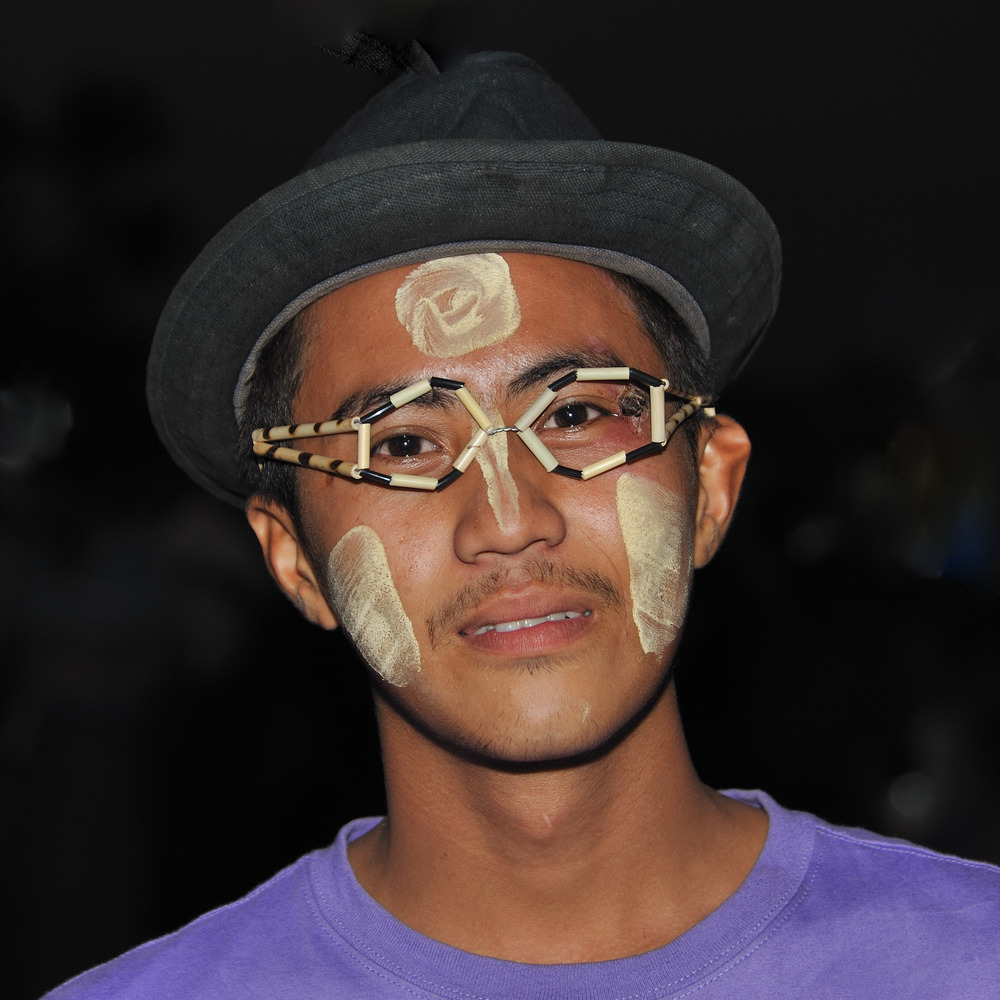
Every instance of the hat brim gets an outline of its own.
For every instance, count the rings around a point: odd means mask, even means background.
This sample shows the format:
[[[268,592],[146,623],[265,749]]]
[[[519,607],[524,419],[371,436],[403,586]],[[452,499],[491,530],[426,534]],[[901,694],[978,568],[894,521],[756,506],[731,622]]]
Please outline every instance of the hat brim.
[[[766,211],[744,187],[722,171],[694,158],[654,147],[603,141],[500,141],[463,139],[421,142],[372,150],[325,163],[272,190],[240,214],[212,240],[183,276],[166,305],[155,334],[147,375],[147,393],[154,424],[171,455],[194,480],[218,497],[242,506],[250,490],[239,470],[236,408],[242,389],[241,375],[262,339],[314,299],[347,281],[410,261],[414,263],[463,250],[529,250],[580,259],[637,276],[662,294],[708,345],[720,386],[742,366],[775,313],[780,281],[780,247],[776,231]]]

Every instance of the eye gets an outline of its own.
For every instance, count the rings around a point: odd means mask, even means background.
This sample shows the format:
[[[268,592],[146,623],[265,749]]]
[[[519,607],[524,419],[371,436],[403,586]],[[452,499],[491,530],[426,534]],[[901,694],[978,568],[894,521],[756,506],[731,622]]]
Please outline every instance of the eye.
[[[575,401],[564,404],[550,413],[542,426],[542,429],[560,429],[576,427],[608,415],[607,411],[595,405],[581,401]]]
[[[386,438],[372,446],[372,454],[400,458],[409,458],[432,450],[432,444],[426,439],[415,434],[403,433]]]

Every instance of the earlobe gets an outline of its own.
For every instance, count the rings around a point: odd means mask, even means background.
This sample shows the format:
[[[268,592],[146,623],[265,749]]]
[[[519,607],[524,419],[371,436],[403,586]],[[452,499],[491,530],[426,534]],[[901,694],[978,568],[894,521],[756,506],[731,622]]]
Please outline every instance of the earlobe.
[[[267,568],[280,588],[308,620],[327,629],[335,629],[338,623],[323,594],[288,511],[279,505],[252,497],[248,502],[246,513],[247,519],[260,544]]]
[[[708,563],[719,547],[731,522],[751,451],[749,438],[741,425],[728,416],[719,414],[703,428],[699,449],[700,453],[698,472],[698,497],[695,532],[695,551],[694,566],[700,567]]]

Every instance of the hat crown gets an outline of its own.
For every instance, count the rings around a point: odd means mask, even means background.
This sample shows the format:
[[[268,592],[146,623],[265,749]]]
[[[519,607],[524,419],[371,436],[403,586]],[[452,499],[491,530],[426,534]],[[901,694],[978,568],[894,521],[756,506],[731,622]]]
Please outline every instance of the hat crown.
[[[535,61],[518,53],[484,52],[470,54],[441,73],[428,58],[418,71],[408,71],[378,92],[310,157],[305,166],[306,170],[351,154],[384,147],[429,140],[469,139],[512,140],[598,140],[601,134],[566,93]]]
[[[409,70],[378,93],[319,150],[302,173],[259,198],[217,234],[180,280],[163,311],[150,355],[147,384],[151,412],[161,438],[184,470],[214,494],[241,505],[251,489],[240,457],[250,446],[236,419],[261,347],[298,311],[340,285],[387,268],[461,252],[536,252],[579,260],[634,276],[665,298],[711,354],[719,386],[741,367],[774,314],[780,282],[780,243],[768,214],[743,186],[716,168],[668,149],[605,141],[566,93],[530,57],[494,52],[469,55],[441,72],[418,46],[381,54],[359,43],[346,58],[373,69]]]

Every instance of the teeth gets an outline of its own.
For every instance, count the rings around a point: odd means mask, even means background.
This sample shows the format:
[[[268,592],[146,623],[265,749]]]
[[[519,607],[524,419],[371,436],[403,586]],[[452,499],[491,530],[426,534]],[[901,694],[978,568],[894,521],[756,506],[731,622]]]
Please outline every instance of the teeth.
[[[510,632],[533,627],[548,622],[552,622],[589,616],[593,612],[588,611],[570,611],[554,613],[542,617],[521,619],[517,620],[485,625],[470,632],[462,633],[463,635],[472,636],[481,635],[492,631],[501,632]]]

